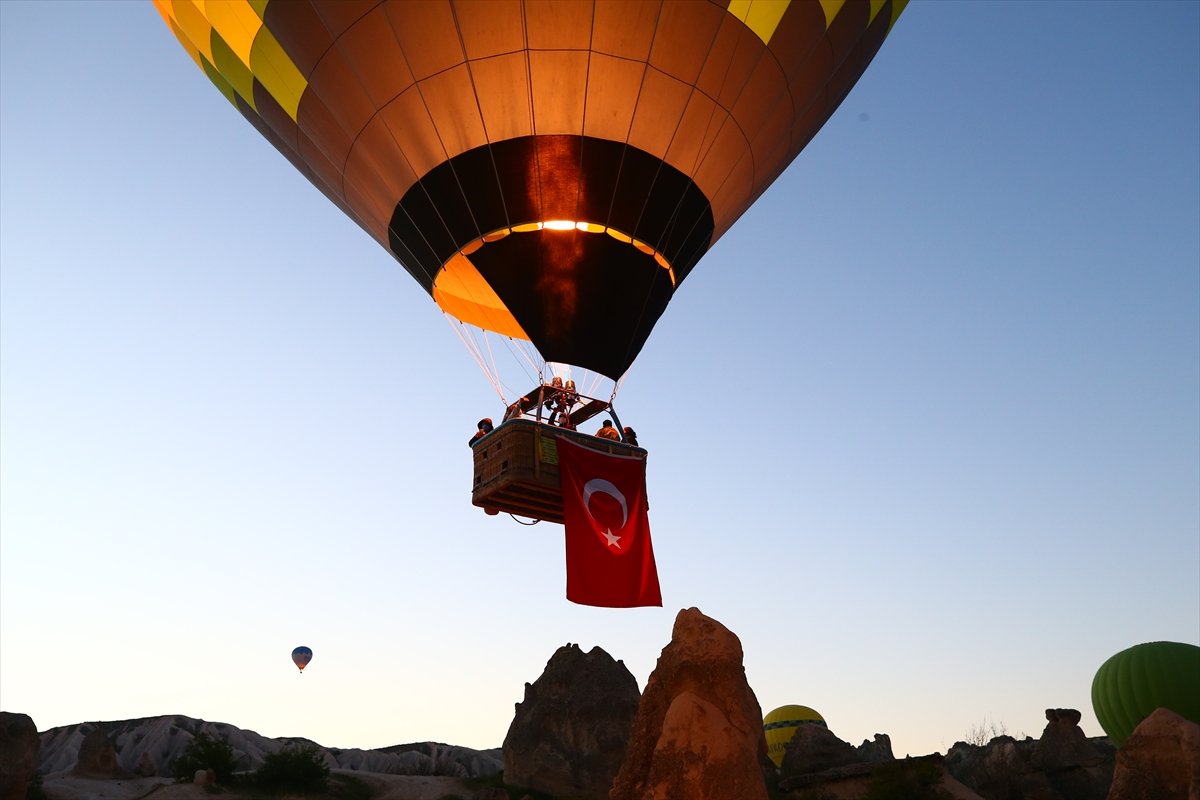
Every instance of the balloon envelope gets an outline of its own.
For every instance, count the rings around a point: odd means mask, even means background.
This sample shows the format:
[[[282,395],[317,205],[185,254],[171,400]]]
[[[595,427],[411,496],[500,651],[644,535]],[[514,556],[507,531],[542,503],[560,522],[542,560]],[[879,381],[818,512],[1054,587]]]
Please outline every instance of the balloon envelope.
[[[623,2],[522,0],[228,0],[209,2],[154,0],[157,9],[195,62],[238,110],[327,197],[399,261],[442,310],[464,323],[531,342],[546,361],[577,365],[617,380],[631,364],[678,287],[699,260],[799,153],[844,99],[873,58],[908,0]],[[748,283],[761,282],[772,265],[740,262]]]
[[[1091,693],[1094,712],[1105,732],[1117,747],[1126,740],[1140,722],[1158,708],[1166,708],[1193,722],[1200,724],[1200,647],[1184,643],[1160,641],[1136,645],[1112,656],[1098,670],[1093,680]]]
[[[781,766],[786,746],[800,726],[810,724],[826,727],[826,723],[821,715],[810,707],[799,705],[785,705],[770,712],[764,719],[764,732],[767,744],[768,755],[777,767]]]
[[[312,658],[312,650],[304,646],[296,647],[292,652],[292,659],[294,663],[302,673]]]

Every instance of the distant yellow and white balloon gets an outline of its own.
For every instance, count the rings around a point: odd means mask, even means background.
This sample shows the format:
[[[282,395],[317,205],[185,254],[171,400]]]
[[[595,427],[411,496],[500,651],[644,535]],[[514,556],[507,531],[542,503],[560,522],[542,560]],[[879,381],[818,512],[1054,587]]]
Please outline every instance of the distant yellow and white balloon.
[[[767,744],[768,755],[777,768],[781,766],[786,745],[802,725],[817,725],[827,727],[826,722],[820,714],[812,708],[801,705],[786,705],[769,712],[764,719],[764,732]]]

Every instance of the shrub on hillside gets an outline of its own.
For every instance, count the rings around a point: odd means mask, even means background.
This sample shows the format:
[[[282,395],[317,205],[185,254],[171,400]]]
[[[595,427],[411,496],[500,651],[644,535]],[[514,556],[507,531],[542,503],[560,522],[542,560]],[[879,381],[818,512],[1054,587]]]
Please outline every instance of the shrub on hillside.
[[[28,783],[25,796],[25,800],[47,800],[47,795],[44,789],[43,782],[43,774],[39,771],[35,771],[31,777]]]
[[[217,783],[231,785],[236,762],[232,747],[225,740],[212,737],[204,733],[197,733],[181,754],[171,765],[172,775],[180,782],[191,782],[197,770],[213,769]]]
[[[271,792],[288,791],[301,793],[322,791],[326,786],[330,771],[318,749],[310,745],[287,746],[265,757],[262,765],[254,774],[254,783],[260,788]]]
[[[926,762],[897,761],[883,766],[876,771],[864,800],[949,800],[949,793],[940,788],[942,772],[936,765]]]

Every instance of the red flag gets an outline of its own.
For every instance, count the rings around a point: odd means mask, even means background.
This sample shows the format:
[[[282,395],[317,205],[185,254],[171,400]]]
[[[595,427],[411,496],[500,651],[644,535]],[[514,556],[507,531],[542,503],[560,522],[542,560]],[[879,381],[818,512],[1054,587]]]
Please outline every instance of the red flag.
[[[560,470],[566,542],[567,599],[578,604],[606,607],[662,606],[662,602],[650,535],[645,487],[645,462],[639,458],[603,453],[559,438],[557,444]]]

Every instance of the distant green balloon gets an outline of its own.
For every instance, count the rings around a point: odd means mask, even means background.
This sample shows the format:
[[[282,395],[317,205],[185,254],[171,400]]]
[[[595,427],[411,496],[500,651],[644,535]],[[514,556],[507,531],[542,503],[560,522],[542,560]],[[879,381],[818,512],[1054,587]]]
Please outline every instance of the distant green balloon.
[[[1200,647],[1184,643],[1160,641],[1140,644],[1115,654],[1100,667],[1094,678],[1091,692],[1093,707],[1098,720],[1111,741],[1119,746],[1128,738],[1138,724],[1158,708],[1166,708],[1193,722],[1200,724]]]

